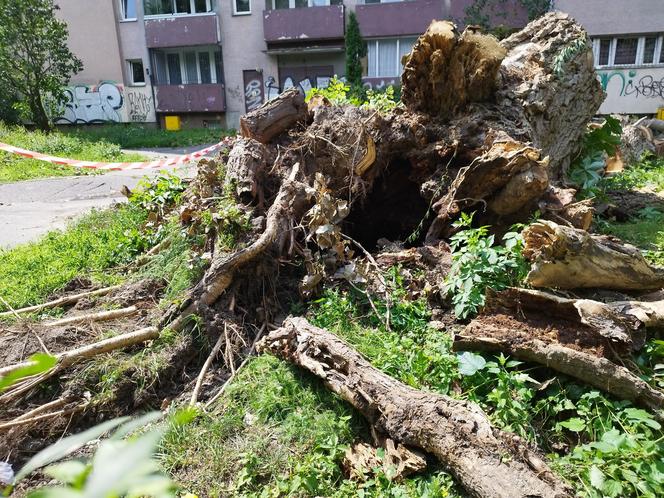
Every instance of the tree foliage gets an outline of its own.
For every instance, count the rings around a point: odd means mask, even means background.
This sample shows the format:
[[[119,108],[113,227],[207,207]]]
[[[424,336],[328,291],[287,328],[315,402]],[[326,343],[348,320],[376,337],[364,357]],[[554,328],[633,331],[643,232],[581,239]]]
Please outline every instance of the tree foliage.
[[[64,99],[64,87],[72,76],[82,69],[82,62],[69,49],[67,45],[68,32],[66,23],[55,18],[55,13],[58,8],[52,0],[0,0],[0,92],[10,95],[20,95],[19,106],[24,118],[33,121],[40,129],[47,130],[51,128],[48,109],[62,103]]]
[[[359,25],[355,14],[351,12],[346,31],[346,38],[345,42],[346,52],[346,79],[350,86],[359,88],[362,84],[362,71],[361,58],[366,55],[366,47],[360,33]]]

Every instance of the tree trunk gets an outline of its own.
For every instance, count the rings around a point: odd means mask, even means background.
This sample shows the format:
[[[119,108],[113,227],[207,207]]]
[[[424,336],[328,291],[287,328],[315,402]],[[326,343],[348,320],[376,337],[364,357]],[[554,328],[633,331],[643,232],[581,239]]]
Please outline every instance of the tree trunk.
[[[308,110],[301,92],[295,87],[282,93],[276,98],[269,101],[259,108],[241,117],[240,122],[240,131],[243,137],[254,139],[264,144],[291,127],[296,123],[306,121]]]
[[[302,318],[290,318],[285,321],[283,327],[270,333],[259,345],[260,350],[273,353],[304,368],[324,380],[326,386],[357,408],[377,430],[386,434],[397,442],[422,449],[434,455],[449,469],[472,496],[492,498],[559,497],[568,496],[565,486],[552,473],[541,459],[531,452],[515,438],[492,427],[485,414],[476,405],[437,394],[415,390],[375,369],[358,353],[328,331],[313,326]]]
[[[45,132],[50,132],[52,128],[51,122],[44,108],[42,99],[41,95],[38,90],[34,97],[29,100],[32,115],[35,125],[41,130]]]
[[[523,232],[524,244],[524,255],[533,263],[526,282],[535,287],[547,287],[565,289],[588,288],[600,288],[620,290],[650,290],[664,288],[664,268],[652,266],[648,263],[637,248],[605,236],[592,235],[583,230],[562,226],[550,221],[542,220],[529,226]]]

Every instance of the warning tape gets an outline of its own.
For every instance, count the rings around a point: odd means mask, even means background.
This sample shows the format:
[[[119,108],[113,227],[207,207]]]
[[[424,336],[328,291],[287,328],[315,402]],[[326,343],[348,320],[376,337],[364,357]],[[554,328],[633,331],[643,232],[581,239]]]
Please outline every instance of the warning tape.
[[[221,142],[196,152],[190,154],[164,159],[146,162],[113,162],[115,163],[85,161],[56,157],[24,149],[0,142],[0,150],[11,153],[34,159],[61,165],[66,165],[79,168],[106,170],[121,170],[154,169],[174,165],[180,165],[204,156],[217,149],[223,146],[230,145],[233,139],[230,137],[226,137]]]

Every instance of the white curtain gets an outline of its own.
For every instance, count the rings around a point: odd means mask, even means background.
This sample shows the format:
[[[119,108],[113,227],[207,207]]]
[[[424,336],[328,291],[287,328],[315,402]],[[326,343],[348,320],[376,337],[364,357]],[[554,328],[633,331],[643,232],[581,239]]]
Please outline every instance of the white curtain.
[[[377,76],[382,77],[392,77],[399,76],[400,73],[397,67],[397,39],[393,40],[378,40],[378,47],[379,45],[377,64]]]
[[[372,40],[368,42],[367,46],[368,68],[368,77],[377,77],[377,72],[376,63],[377,57],[376,46],[376,42]]]

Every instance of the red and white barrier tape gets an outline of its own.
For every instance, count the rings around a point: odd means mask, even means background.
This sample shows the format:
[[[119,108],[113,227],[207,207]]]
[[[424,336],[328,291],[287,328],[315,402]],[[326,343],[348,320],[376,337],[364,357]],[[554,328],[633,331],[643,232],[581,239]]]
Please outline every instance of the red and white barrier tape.
[[[113,163],[86,161],[62,158],[31,151],[0,142],[0,151],[3,151],[20,155],[25,157],[57,164],[70,166],[80,168],[106,170],[121,170],[154,169],[174,165],[179,165],[204,156],[217,149],[226,145],[230,145],[230,137],[227,137],[217,144],[193,153],[170,158],[146,162],[117,162]]]

